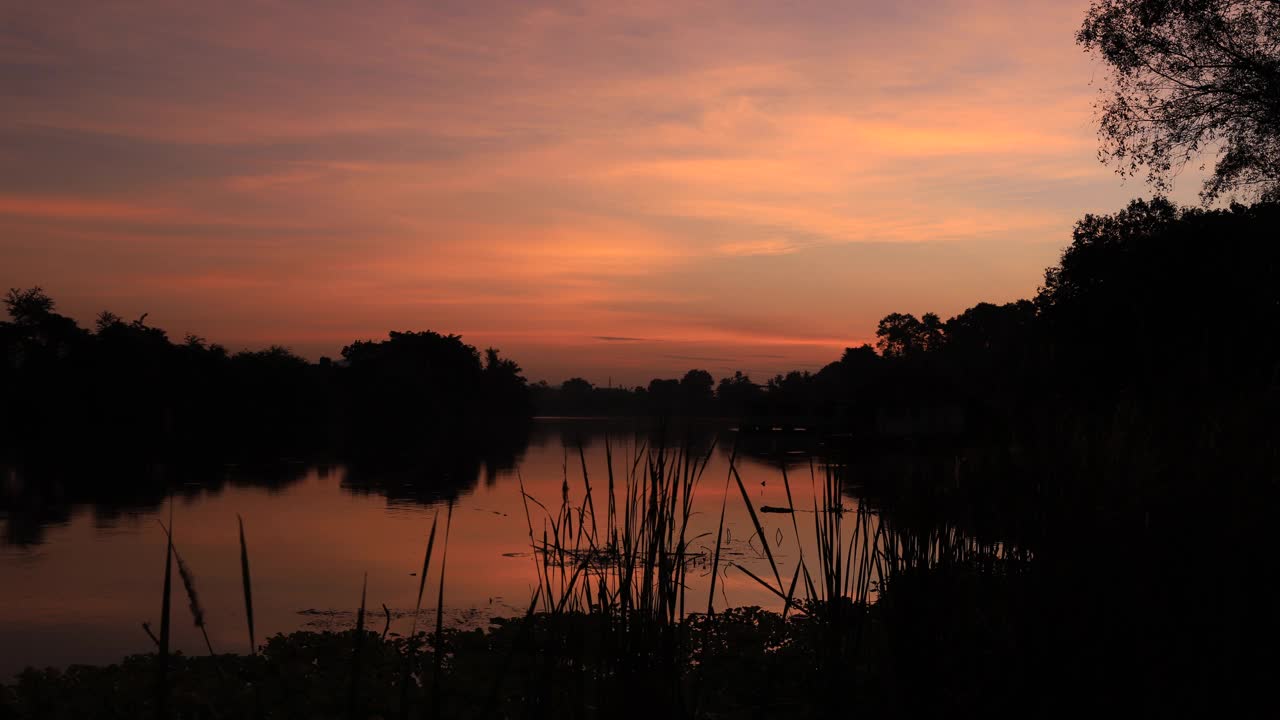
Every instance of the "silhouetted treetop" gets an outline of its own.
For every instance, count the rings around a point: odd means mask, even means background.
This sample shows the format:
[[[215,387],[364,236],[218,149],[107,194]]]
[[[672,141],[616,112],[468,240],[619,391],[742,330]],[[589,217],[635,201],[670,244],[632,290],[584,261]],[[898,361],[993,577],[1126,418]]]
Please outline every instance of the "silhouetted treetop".
[[[475,348],[462,342],[461,337],[456,335],[442,335],[433,331],[415,332],[393,332],[389,333],[388,339],[381,341],[357,341],[343,348],[341,354],[351,367],[378,365],[380,369],[415,373],[446,373],[450,371],[477,374],[481,371],[480,356]]]
[[[1216,164],[1201,193],[1206,202],[1226,192],[1273,199],[1280,190],[1280,4],[1274,0],[1096,0],[1076,37],[1079,43],[1102,58],[1110,68],[1113,87],[1100,103],[1101,156],[1113,163],[1119,173],[1132,175],[1145,168],[1150,182],[1163,191],[1186,162],[1205,152],[1217,153]]]
[[[561,391],[567,394],[574,395],[581,395],[589,393],[593,390],[594,386],[588,381],[580,377],[575,377],[564,381],[561,386]]]
[[[9,315],[14,323],[20,325],[30,325],[38,323],[52,314],[56,303],[38,286],[37,286],[26,290],[10,289],[7,294],[4,301]]]
[[[1015,350],[1020,343],[1024,342],[1028,331],[1036,321],[1036,307],[1030,300],[1020,300],[1015,302],[999,305],[983,302],[946,321],[945,326],[946,343],[951,350],[963,349],[964,353],[1005,353]]]
[[[935,313],[927,313],[918,319],[913,314],[891,313],[879,322],[876,333],[877,339],[877,348],[885,357],[909,357],[921,352],[939,348],[943,338],[943,324]]]
[[[681,380],[680,384],[683,401],[691,407],[702,407],[713,400],[715,380],[709,371],[698,369],[692,369],[687,372]]]
[[[1073,232],[1073,242],[1063,252],[1059,264],[1046,270],[1044,284],[1037,297],[1041,307],[1070,304],[1102,290],[1109,277],[1131,264],[1131,258],[1143,253],[1154,239],[1162,237],[1181,216],[1180,209],[1166,198],[1157,197],[1150,200],[1136,200],[1123,210],[1111,215],[1087,215],[1078,222]],[[1126,288],[1117,286],[1114,292],[1125,292]]]

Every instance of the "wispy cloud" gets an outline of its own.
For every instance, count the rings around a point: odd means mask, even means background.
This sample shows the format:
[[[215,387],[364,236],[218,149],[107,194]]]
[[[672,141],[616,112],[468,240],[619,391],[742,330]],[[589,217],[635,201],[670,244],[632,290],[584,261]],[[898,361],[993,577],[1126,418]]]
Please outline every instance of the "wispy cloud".
[[[706,356],[690,355],[665,354],[661,357],[678,360],[687,360],[713,362],[734,362],[735,358]]]
[[[1087,3],[938,0],[912,4],[872,2],[529,3],[507,0],[472,3],[174,3],[152,0],[124,4],[68,0],[25,4],[0,29],[0,287],[41,283],[85,318],[109,300],[123,312],[154,310],[155,321],[232,344],[266,338],[332,354],[349,335],[376,336],[389,328],[428,327],[467,334],[474,342],[526,349],[532,376],[593,357],[598,370],[677,361],[645,343],[696,343],[706,358],[744,357],[762,348],[795,365],[826,361],[846,342],[870,336],[877,314],[893,309],[955,311],[981,299],[1002,300],[1032,292],[1081,213],[1114,208],[1140,189],[1123,187],[1093,156],[1091,65],[1072,40]]]
[[[716,249],[721,253],[727,255],[780,255],[795,252],[798,248],[796,244],[784,239],[767,239],[763,240],[723,243]]]

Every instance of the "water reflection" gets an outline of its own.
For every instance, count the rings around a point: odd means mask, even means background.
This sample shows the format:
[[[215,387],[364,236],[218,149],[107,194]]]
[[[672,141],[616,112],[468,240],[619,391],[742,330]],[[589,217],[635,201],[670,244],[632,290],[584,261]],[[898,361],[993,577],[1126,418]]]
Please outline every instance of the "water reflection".
[[[455,502],[445,591],[448,622],[479,624],[491,616],[522,613],[538,583],[528,538],[531,523],[539,532],[547,520],[536,507],[529,518],[518,487],[521,479],[529,495],[554,511],[569,491],[569,503],[583,503],[585,463],[602,507],[607,445],[619,477],[650,449],[676,445],[708,463],[701,482],[693,489],[689,552],[711,554],[721,506],[725,507],[725,560],[764,576],[769,553],[789,578],[813,537],[814,514],[760,516],[764,532],[756,532],[737,487],[729,485],[729,457],[736,443],[740,476],[754,506],[788,506],[778,463],[790,466],[796,508],[814,505],[808,464],[814,441],[803,433],[734,434],[724,425],[704,424],[663,428],[616,421],[538,421],[525,439],[423,456],[414,463],[356,462],[340,465],[286,465],[205,470],[149,467],[108,474],[102,471],[6,471],[0,505],[4,541],[0,556],[0,673],[29,665],[105,662],[149,648],[139,623],[157,620],[165,538],[156,521],[167,517],[166,497],[174,495],[176,543],[194,573],[206,609],[211,640],[218,651],[247,649],[240,596],[236,516],[243,515],[253,564],[255,613],[260,635],[309,627],[343,626],[358,603],[361,577],[368,572],[370,607],[388,606],[392,633],[407,630],[428,528],[445,500]],[[717,605],[781,606],[775,597],[743,573],[722,566],[716,587]],[[692,567],[687,582],[691,607],[705,607],[711,581],[709,567]],[[175,642],[186,652],[200,652],[204,641],[184,617],[175,622]]]
[[[28,546],[41,544],[47,529],[66,525],[75,514],[90,513],[96,524],[108,528],[121,518],[155,512],[170,495],[187,502],[202,496],[218,496],[228,488],[258,488],[281,493],[313,472],[323,479],[339,471],[343,487],[354,493],[381,495],[396,501],[430,504],[468,494],[482,478],[491,486],[500,475],[515,469],[529,442],[529,427],[520,425],[467,442],[427,443],[413,452],[392,457],[359,455],[340,464],[296,461],[214,467],[193,462],[178,465],[135,461],[123,463],[108,459],[54,458],[42,463],[0,466],[0,526],[3,545]]]
[[[161,465],[137,464],[125,466],[66,464],[1,468],[4,480],[0,488],[0,542],[8,546],[28,547],[44,543],[47,529],[66,526],[77,516],[88,515],[96,528],[112,528],[122,519],[156,511],[171,494],[179,500],[189,502],[203,495],[218,496],[228,488],[258,488],[280,493],[305,477],[314,468],[301,463],[282,463],[264,466],[220,468],[194,466],[177,468]]]

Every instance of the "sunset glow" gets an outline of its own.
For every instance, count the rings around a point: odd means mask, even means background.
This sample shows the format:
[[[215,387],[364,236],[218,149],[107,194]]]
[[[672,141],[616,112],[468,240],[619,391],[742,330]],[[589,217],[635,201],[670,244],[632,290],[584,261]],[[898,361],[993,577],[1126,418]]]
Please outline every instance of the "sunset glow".
[[[390,330],[431,329],[500,348],[523,365],[530,380],[641,383],[653,375],[703,366],[718,376],[740,369],[759,377],[794,368],[817,369],[846,347],[871,340],[877,319],[892,311],[952,315],[981,300],[1001,302],[1031,295],[1084,211],[1110,211],[1147,189],[1121,180],[1099,163],[1091,103],[1098,71],[1072,39],[1088,3],[981,2],[813,2],[798,8],[763,2],[528,3],[500,2],[263,3],[248,11],[221,3],[30,3],[4,10],[0,43],[0,287],[41,285],[84,325],[103,308],[165,328],[175,337],[191,332],[234,349],[282,343],[313,359]]]

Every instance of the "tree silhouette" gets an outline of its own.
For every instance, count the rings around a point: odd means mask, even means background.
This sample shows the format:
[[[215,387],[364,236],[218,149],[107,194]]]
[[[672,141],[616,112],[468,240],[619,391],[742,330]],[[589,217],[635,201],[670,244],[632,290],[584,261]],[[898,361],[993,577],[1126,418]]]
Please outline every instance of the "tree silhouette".
[[[731,417],[739,417],[748,412],[762,395],[761,388],[752,381],[749,376],[740,371],[735,371],[734,376],[723,378],[719,381],[716,392],[716,399],[720,403],[722,411]]]
[[[673,412],[679,406],[681,389],[679,380],[655,378],[648,383],[647,394],[648,399],[654,411],[664,414]]]
[[[561,392],[567,396],[580,397],[584,397],[590,394],[594,387],[590,382],[580,377],[575,377],[564,381],[561,386]]]
[[[1031,301],[1022,300],[1002,305],[982,302],[945,322],[945,336],[948,349],[956,353],[968,356],[988,355],[1001,356],[1016,352],[1027,340],[1027,336],[1036,319],[1036,307]]]
[[[699,369],[692,369],[687,372],[680,382],[682,398],[687,407],[692,409],[705,408],[713,400],[714,380],[710,372]]]
[[[1218,375],[1215,381],[1243,382],[1259,370],[1267,378],[1275,369],[1280,311],[1275,289],[1280,286],[1280,251],[1274,242],[1280,222],[1280,204],[1268,203],[1211,210],[1178,207],[1165,198],[1132,201],[1126,209],[1111,215],[1088,215],[1078,222],[1058,265],[1046,271],[1045,282],[1036,299],[1044,337],[1060,367],[1054,372],[1063,380],[1089,384],[1099,392],[1118,385],[1160,390],[1156,377],[1194,371],[1200,386],[1210,387],[1208,376]]]
[[[1113,87],[1100,103],[1101,156],[1115,164],[1118,173],[1133,175],[1145,167],[1149,181],[1162,191],[1168,189],[1172,178],[1187,163],[1205,151],[1217,152],[1217,162],[1201,193],[1206,202],[1227,191],[1274,199],[1280,191],[1280,4],[1272,0],[1100,0],[1094,2],[1077,36],[1078,42],[1108,63]]]
[[[493,448],[526,432],[519,427],[532,414],[530,391],[518,365],[491,348],[482,356],[457,336],[432,333],[391,333],[387,341],[359,341],[344,348],[344,361],[312,363],[281,346],[234,353],[190,333],[175,343],[163,329],[147,324],[145,314],[132,322],[106,310],[96,317],[92,333],[56,311],[55,302],[38,287],[9,291],[3,299],[11,321],[0,321],[0,453],[47,460],[65,454],[63,448],[75,446],[84,457],[113,460],[206,458],[211,462],[268,460],[273,458],[433,451],[437,447],[469,442],[483,435]]]
[[[944,341],[944,325],[937,314],[930,312],[923,315],[920,320],[919,337],[921,348],[925,351],[935,350],[941,347]]]
[[[908,357],[926,349],[926,328],[913,314],[891,313],[879,322],[876,333],[878,350],[886,357]]]
[[[523,370],[515,361],[508,358],[502,358],[498,349],[490,347],[485,350],[485,360],[482,378],[484,389],[484,405],[493,412],[506,414],[527,415],[532,409],[530,393],[526,379],[522,374]]]
[[[4,300],[8,313],[15,324],[26,326],[37,324],[46,319],[53,313],[55,303],[41,288],[37,286],[26,290],[10,289]]]

